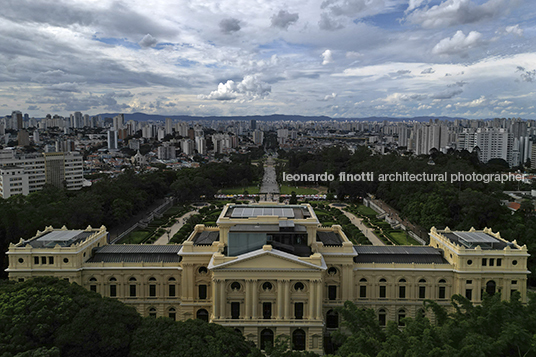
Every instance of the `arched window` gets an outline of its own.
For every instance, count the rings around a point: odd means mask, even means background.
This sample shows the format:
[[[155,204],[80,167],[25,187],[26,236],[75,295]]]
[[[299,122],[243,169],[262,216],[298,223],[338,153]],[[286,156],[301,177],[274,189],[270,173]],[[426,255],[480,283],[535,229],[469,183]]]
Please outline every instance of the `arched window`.
[[[266,282],[262,285],[262,289],[266,291],[270,291],[272,288],[272,284],[270,282]]]
[[[379,297],[382,298],[386,298],[386,279],[382,278],[379,282],[380,282],[379,291]]]
[[[91,282],[95,282],[98,280],[94,277],[93,277],[88,280]]]
[[[406,324],[404,324],[403,320],[406,316],[406,311],[403,309],[402,309],[398,311],[398,324],[399,326],[403,326]]]
[[[302,282],[298,282],[294,284],[294,289],[297,291],[302,291],[304,288],[304,284]]]
[[[149,286],[149,297],[156,297],[156,278],[152,277],[148,279],[150,283]]]
[[[338,272],[337,268],[333,267],[330,267],[327,271],[329,275],[336,275]]]
[[[363,278],[360,279],[359,293],[359,297],[362,298],[366,298],[367,296],[367,279]]]
[[[339,322],[338,314],[337,312],[333,310],[329,310],[327,313],[326,318],[326,327],[329,328],[338,328]]]
[[[292,339],[293,349],[301,351],[305,350],[306,344],[306,334],[302,329],[298,329],[294,331],[292,335]]]
[[[111,277],[109,280],[110,284],[109,289],[110,287],[110,297],[116,297],[117,295],[117,287],[116,283],[117,279],[115,277]]]
[[[381,326],[385,326],[386,324],[386,317],[387,315],[386,310],[382,309],[380,309],[378,313],[379,319],[379,325]]]
[[[130,284],[131,283],[129,287],[129,293],[130,297],[136,297],[136,279],[135,277],[131,277],[129,280]]]
[[[173,320],[176,320],[176,309],[172,307],[168,309],[168,317]]]
[[[157,316],[156,309],[154,308],[150,308],[149,311],[149,317],[157,318],[155,317]]]
[[[274,334],[272,330],[268,329],[265,329],[261,331],[261,350],[265,350],[268,345],[273,346],[274,342]]]
[[[176,295],[176,285],[175,287],[176,280],[174,277],[170,277],[168,280],[168,293],[169,297],[175,297]]]
[[[231,289],[235,291],[237,291],[241,289],[241,284],[238,282],[233,282],[231,285]]]
[[[496,292],[496,285],[495,281],[491,280],[486,283],[486,293],[491,296],[493,296]]]
[[[203,275],[208,273],[208,269],[207,268],[203,266],[204,267],[200,267],[198,270],[199,274],[202,274]]]
[[[418,291],[418,295],[419,299],[425,299],[426,297],[426,286],[423,284],[426,284],[426,280],[424,279],[420,279],[419,282]]]
[[[206,322],[208,322],[208,311],[205,309],[199,309],[196,314],[196,318]]]
[[[97,284],[96,286],[97,279],[93,277],[89,279],[90,283],[90,291],[97,292]]]
[[[401,299],[405,299],[406,297],[406,280],[403,278],[399,280],[399,298]]]
[[[446,280],[444,279],[440,279],[439,282],[440,286],[439,284],[438,298],[441,299],[445,299],[446,297],[446,288],[445,283],[446,285]]]

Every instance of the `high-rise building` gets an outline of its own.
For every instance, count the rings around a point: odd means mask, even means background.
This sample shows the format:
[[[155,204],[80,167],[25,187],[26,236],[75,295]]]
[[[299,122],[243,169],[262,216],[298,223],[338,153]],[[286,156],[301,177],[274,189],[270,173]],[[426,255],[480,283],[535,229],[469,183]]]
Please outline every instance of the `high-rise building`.
[[[19,111],[13,111],[11,117],[13,122],[16,127],[16,130],[21,130],[24,128],[23,125],[23,114]]]
[[[110,130],[107,133],[108,150],[117,150],[118,148],[118,138],[117,131],[115,130]]]
[[[173,134],[173,122],[171,118],[165,118],[165,133],[166,135],[170,135]]]
[[[119,114],[113,118],[113,128],[116,132],[117,131],[124,128],[124,114]]]
[[[253,133],[253,140],[254,144],[258,145],[262,145],[264,140],[264,132],[260,130],[255,130]]]
[[[176,148],[168,143],[164,143],[164,144],[159,147],[158,147],[157,151],[158,159],[161,160],[172,160],[176,158]]]

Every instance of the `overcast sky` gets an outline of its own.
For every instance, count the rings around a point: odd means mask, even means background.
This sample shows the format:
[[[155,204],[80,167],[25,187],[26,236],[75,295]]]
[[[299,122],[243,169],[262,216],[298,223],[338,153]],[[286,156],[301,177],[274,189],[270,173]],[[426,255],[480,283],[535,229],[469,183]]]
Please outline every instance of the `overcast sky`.
[[[212,115],[295,114],[341,117],[394,116],[457,116],[469,118],[509,117],[536,118],[536,4],[532,0],[155,0],[3,0],[0,15],[0,116],[17,109],[36,117],[52,114],[66,115],[75,111],[91,114],[102,112],[141,112],[159,114]]]

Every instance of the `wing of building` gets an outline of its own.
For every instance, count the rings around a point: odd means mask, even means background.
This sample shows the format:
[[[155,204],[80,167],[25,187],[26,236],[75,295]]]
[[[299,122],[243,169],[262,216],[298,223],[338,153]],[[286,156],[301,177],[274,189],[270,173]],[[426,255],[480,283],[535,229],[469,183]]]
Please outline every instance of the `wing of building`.
[[[478,304],[486,292],[508,299],[513,291],[519,291],[523,302],[527,301],[527,248],[505,240],[490,230],[462,232],[431,229],[429,246],[354,246],[345,235],[340,226],[322,227],[310,205],[237,205],[227,204],[213,228],[198,224],[183,245],[108,245],[106,228],[77,230],[47,228],[32,238],[9,246],[9,279],[22,280],[41,275],[51,275],[77,283],[104,296],[116,298],[135,307],[144,316],[164,316],[179,320],[197,318],[232,327],[262,348],[280,334],[289,336],[295,349],[323,353],[325,337],[339,326],[339,317],[334,309],[349,299],[360,306],[374,309],[381,324],[421,314],[424,299],[432,299],[447,307],[452,294],[461,294]]]

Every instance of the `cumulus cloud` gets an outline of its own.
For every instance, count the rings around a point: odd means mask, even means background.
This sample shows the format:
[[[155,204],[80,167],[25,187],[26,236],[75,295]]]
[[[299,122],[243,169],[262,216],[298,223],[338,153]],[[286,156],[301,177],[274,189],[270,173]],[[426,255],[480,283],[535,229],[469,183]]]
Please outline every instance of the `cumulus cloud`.
[[[241,29],[240,22],[238,19],[232,18],[227,18],[229,19],[224,19],[220,21],[219,25],[220,29],[221,32],[225,34],[230,34],[236,32],[237,32]]]
[[[330,63],[333,62],[333,59],[331,50],[328,49],[323,52],[321,56],[322,56],[323,60],[322,65],[325,65]]]
[[[409,0],[409,4],[407,10],[406,8],[406,12],[409,12],[421,6],[425,1],[428,2],[428,0]]]
[[[518,24],[511,26],[507,26],[505,29],[506,33],[511,34],[513,34],[522,37],[524,32],[523,29],[520,28]]]
[[[432,51],[434,54],[445,55],[450,55],[457,54],[462,56],[466,56],[469,49],[480,46],[483,42],[482,38],[482,34],[476,31],[471,31],[466,37],[463,31],[459,30],[452,38],[443,38],[440,42],[436,44]]]
[[[460,102],[455,104],[458,107],[465,107],[472,108],[477,107],[484,106],[488,105],[488,101],[484,95],[481,96],[481,97],[472,101],[463,103]]]
[[[299,17],[298,13],[290,13],[285,10],[281,10],[276,14],[274,14],[271,18],[272,27],[276,27],[287,30],[289,26],[297,22],[299,18]]]
[[[326,13],[321,13],[321,18],[318,24],[319,24],[319,28],[323,30],[332,31],[338,30],[344,28],[344,26],[339,22]]]
[[[428,68],[422,71],[421,74],[431,74],[435,72],[433,69],[434,68],[429,67],[431,68]]]
[[[321,9],[328,11],[332,14],[336,16],[342,16],[353,17],[361,14],[364,15],[369,15],[374,14],[380,11],[384,10],[386,4],[384,0],[324,0],[321,5]]]
[[[242,81],[237,83],[232,80],[228,80],[225,84],[221,82],[218,86],[217,90],[213,91],[208,95],[200,95],[199,98],[203,99],[225,101],[241,98],[250,99],[260,99],[266,97],[271,91],[271,86],[263,82],[255,75],[246,75]]]
[[[55,91],[72,92],[80,92],[80,84],[74,82],[68,83],[69,82],[65,82],[63,83],[53,84],[46,87],[47,90]]]
[[[502,14],[507,7],[508,3],[506,0],[490,0],[481,5],[476,5],[470,0],[447,0],[430,8],[417,9],[408,15],[407,19],[410,23],[418,24],[425,28],[432,28],[447,27],[456,25],[473,23],[487,19],[491,19]]]
[[[142,47],[145,48],[154,47],[158,43],[157,39],[150,35],[151,34],[146,34],[138,44]]]
[[[325,101],[334,100],[337,96],[337,94],[336,93],[332,93],[328,95],[327,95],[322,99],[320,100]]]

